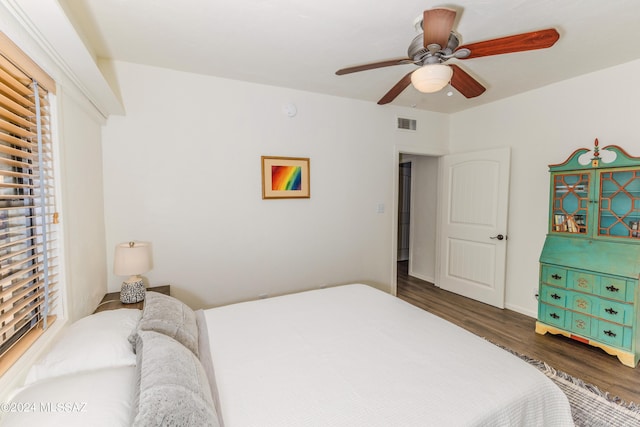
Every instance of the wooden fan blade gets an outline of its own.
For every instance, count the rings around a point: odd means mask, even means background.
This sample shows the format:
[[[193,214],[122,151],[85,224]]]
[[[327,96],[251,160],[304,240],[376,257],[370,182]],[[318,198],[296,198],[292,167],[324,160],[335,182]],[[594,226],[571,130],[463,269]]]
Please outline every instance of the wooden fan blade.
[[[357,72],[374,69],[391,66],[406,64],[411,64],[415,62],[410,58],[397,58],[399,59],[394,59],[382,61],[350,67],[344,68],[336,71],[335,75],[342,75]]]
[[[424,48],[432,44],[438,44],[441,48],[445,48],[447,45],[457,12],[455,10],[446,8],[435,8],[437,9],[425,10],[423,14],[423,25]]]
[[[453,74],[451,80],[451,85],[463,95],[467,98],[471,98],[476,97],[484,93],[486,89],[481,84],[465,71],[461,68],[454,64],[449,65],[453,70]]]
[[[387,104],[391,102],[402,92],[411,84],[411,77],[412,71],[407,74],[382,97],[376,104],[381,105]]]
[[[457,49],[465,48],[470,50],[471,54],[468,57],[460,59],[466,59],[517,52],[540,49],[548,48],[554,45],[559,38],[559,34],[556,29],[550,29],[542,30],[478,42],[462,46]]]

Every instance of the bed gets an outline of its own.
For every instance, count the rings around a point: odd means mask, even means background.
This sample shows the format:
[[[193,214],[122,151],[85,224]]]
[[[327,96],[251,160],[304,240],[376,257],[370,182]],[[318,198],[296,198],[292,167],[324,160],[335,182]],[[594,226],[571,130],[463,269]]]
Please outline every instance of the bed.
[[[95,314],[72,325],[47,355],[31,369],[24,388],[18,390],[3,418],[3,427],[45,422],[41,425],[145,426],[168,425],[240,427],[361,426],[573,426],[568,398],[548,378],[524,361],[461,328],[390,295],[365,285],[352,284],[225,306],[194,312],[175,298],[148,291],[144,311],[124,309]],[[92,354],[81,356],[73,341],[82,341]],[[89,339],[91,329],[107,336]],[[61,408],[56,411],[48,410],[47,403]]]

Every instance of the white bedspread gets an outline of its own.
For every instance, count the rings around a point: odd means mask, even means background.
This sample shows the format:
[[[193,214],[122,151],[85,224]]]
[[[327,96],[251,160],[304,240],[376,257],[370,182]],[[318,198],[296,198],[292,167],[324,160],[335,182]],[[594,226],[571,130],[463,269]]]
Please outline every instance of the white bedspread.
[[[219,396],[221,415],[226,427],[286,427],[317,426],[322,427],[389,426],[572,426],[570,407],[563,392],[535,368],[513,355],[454,325],[388,294],[364,285],[348,285],[204,310]]]

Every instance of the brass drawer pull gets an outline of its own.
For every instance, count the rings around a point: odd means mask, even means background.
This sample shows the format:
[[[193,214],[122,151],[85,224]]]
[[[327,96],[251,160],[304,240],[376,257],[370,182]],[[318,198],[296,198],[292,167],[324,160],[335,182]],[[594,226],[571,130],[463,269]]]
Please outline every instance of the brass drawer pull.
[[[554,319],[558,319],[561,317],[555,313],[551,313],[550,316],[550,317]]]
[[[619,292],[619,288],[614,287],[616,286],[610,285],[606,287],[607,290],[611,292]]]
[[[556,280],[559,280],[563,277],[557,274],[553,274],[551,277]]]
[[[606,330],[608,331],[603,331],[604,333],[605,334],[609,336],[610,337],[616,337],[617,334],[610,330]]]
[[[614,315],[618,314],[618,312],[612,308],[609,308],[605,309],[606,312],[612,315]]]
[[[555,293],[551,295],[552,298],[557,300],[562,298],[561,297],[560,295],[559,297],[559,295]]]

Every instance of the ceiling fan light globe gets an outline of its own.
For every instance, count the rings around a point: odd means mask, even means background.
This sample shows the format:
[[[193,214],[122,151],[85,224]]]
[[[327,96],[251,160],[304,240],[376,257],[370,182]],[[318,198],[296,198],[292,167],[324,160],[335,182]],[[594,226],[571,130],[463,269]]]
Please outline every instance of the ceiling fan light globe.
[[[420,67],[411,74],[411,81],[414,87],[419,91],[425,93],[433,93],[439,91],[449,84],[450,81],[453,74],[452,68],[444,64],[430,64]]]

